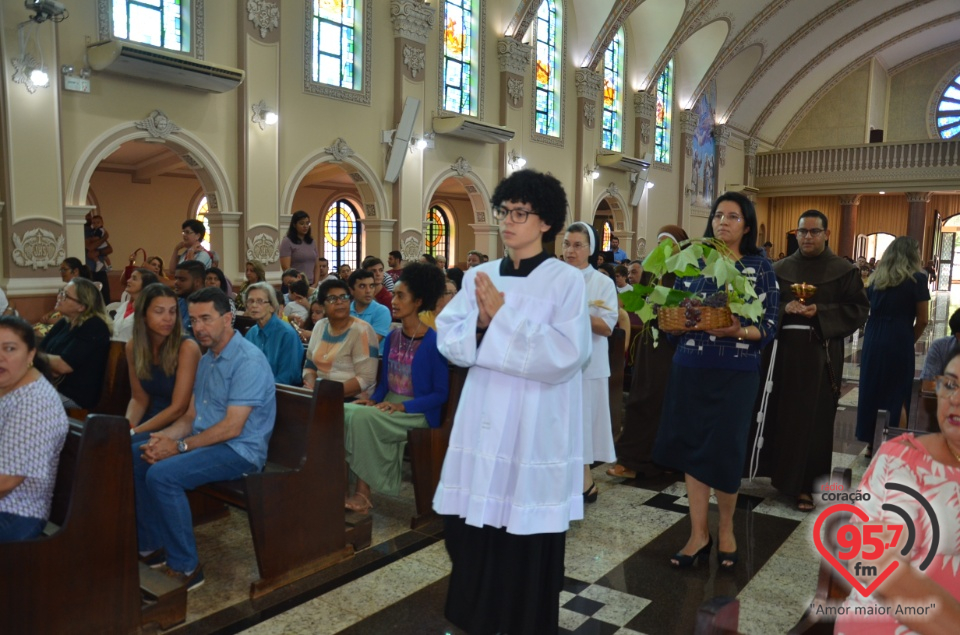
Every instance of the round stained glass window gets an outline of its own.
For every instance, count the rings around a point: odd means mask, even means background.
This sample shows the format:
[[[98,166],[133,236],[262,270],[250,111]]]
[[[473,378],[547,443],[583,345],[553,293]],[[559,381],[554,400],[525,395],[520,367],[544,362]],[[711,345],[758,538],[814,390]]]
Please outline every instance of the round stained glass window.
[[[937,108],[936,123],[939,136],[944,139],[952,138],[960,134],[960,76],[958,76],[948,85],[941,98]]]
[[[348,244],[354,233],[354,222],[350,215],[343,210],[333,206],[326,214],[324,226],[325,238],[328,243],[337,247],[342,247]]]

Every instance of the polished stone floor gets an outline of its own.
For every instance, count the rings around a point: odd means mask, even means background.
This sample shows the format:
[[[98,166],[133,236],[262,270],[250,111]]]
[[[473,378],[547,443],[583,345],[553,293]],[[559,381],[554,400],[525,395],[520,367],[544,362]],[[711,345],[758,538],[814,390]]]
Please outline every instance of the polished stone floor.
[[[751,635],[788,632],[811,602],[817,580],[818,558],[812,543],[814,515],[795,510],[793,500],[778,494],[765,479],[743,480],[736,518],[736,530],[741,560],[734,571],[720,571],[714,557],[709,566],[680,571],[669,567],[668,557],[684,544],[689,528],[684,484],[673,474],[646,481],[626,481],[606,476],[606,466],[596,466],[593,472],[601,490],[598,502],[587,507],[585,520],[573,524],[567,536],[566,581],[560,608],[561,633],[612,635],[692,633],[697,607],[715,596],[735,596],[740,602],[740,631]],[[413,532],[408,525],[413,511],[413,490],[407,481],[398,497],[373,496],[374,546],[357,554],[353,559],[256,601],[247,599],[248,584],[258,577],[244,513],[233,511],[228,518],[198,528],[198,541],[208,583],[190,594],[188,622],[170,633],[249,633],[259,635],[290,633],[370,635],[393,634],[455,634],[460,632],[442,617],[450,566],[439,521]],[[841,402],[836,421],[833,466],[851,467],[855,483],[865,470],[864,445],[854,439],[860,335],[848,339]],[[946,333],[946,321],[958,301],[946,294],[937,294],[931,305],[931,322],[916,349],[918,373],[929,341]],[[711,505],[711,527],[716,527],[716,507]]]

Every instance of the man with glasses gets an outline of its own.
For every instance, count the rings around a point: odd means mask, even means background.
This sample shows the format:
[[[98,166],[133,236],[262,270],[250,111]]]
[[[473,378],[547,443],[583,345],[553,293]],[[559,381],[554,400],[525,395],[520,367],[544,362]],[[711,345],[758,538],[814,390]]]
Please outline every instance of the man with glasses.
[[[197,551],[187,491],[210,482],[237,479],[263,468],[276,414],[274,377],[267,359],[259,349],[234,331],[229,300],[219,288],[205,287],[189,297],[189,313],[196,339],[206,350],[198,365],[191,403],[186,413],[166,429],[150,435],[150,441],[133,447],[136,514],[140,559],[153,567],[166,565],[165,572],[191,590],[203,585],[204,577]]]
[[[370,324],[377,335],[379,344],[378,349],[381,356],[383,355],[383,345],[385,338],[390,332],[391,312],[387,307],[380,303],[375,301],[376,285],[374,275],[370,270],[360,269],[351,274],[348,281],[353,299],[350,306],[350,315],[358,318]]]
[[[772,485],[784,493],[796,497],[797,508],[802,511],[813,511],[814,480],[830,474],[836,412],[843,366],[843,340],[865,324],[869,309],[869,304],[857,267],[832,252],[827,244],[830,235],[826,216],[818,210],[809,210],[800,215],[797,231],[799,250],[773,264],[781,294],[776,356],[773,372],[773,391],[768,402],[760,469],[761,474],[771,476]],[[810,283],[817,288],[812,297],[802,303],[792,291],[791,284]]]

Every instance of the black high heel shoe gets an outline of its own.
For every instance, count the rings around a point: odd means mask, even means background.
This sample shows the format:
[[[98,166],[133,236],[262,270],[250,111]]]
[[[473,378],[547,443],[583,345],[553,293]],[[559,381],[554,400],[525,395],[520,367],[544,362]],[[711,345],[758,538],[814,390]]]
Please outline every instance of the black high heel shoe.
[[[738,562],[738,551],[730,552],[723,552],[718,549],[717,556],[718,563],[720,568],[726,570],[730,570],[734,568]]]
[[[709,560],[709,556],[712,549],[713,540],[711,535],[707,544],[699,550],[694,555],[685,555],[679,552],[673,555],[671,559],[671,565],[676,568],[688,568],[697,562],[704,562]]]
[[[583,492],[583,498],[585,503],[593,503],[597,500],[599,491],[597,486],[595,482],[587,490]]]

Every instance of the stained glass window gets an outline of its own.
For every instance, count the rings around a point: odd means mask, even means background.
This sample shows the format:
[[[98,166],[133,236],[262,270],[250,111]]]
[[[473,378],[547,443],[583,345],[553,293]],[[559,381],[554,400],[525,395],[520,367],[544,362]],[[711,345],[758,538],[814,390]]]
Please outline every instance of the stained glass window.
[[[671,128],[673,75],[673,63],[671,59],[657,80],[656,89],[657,100],[655,118],[655,147],[654,160],[665,164],[670,162]]]
[[[207,216],[209,209],[207,198],[205,195],[199,202],[195,216],[195,218],[203,223],[205,230],[205,235],[204,240],[200,242],[204,248],[209,251],[211,248],[211,238],[210,225]]]
[[[535,91],[535,119],[536,133],[543,135],[560,136],[561,115],[559,105],[560,101],[561,57],[559,46],[560,18],[558,3],[553,0],[544,0],[538,9],[536,25],[536,49],[535,70],[536,74]]]
[[[604,221],[602,229],[602,240],[601,251],[609,251],[610,247],[611,237],[613,236],[613,232],[612,225],[610,221]]]
[[[187,27],[189,23],[189,0],[112,0],[112,13],[113,33],[115,37],[175,51],[189,51],[189,33]]]
[[[432,206],[427,215],[427,223],[425,243],[427,253],[436,257],[443,256],[449,262],[449,254],[450,234],[448,217],[444,210],[438,206]]]
[[[359,50],[358,26],[360,22],[360,9],[356,0],[314,0],[313,31],[313,81],[338,87],[359,90],[362,74],[358,72]]]
[[[445,0],[444,5],[443,76],[443,108],[448,111],[473,116],[477,116],[477,52],[474,44],[478,28],[474,8],[474,0]]]
[[[348,264],[353,268],[360,267],[360,246],[359,238],[362,230],[357,212],[351,203],[345,199],[341,199],[332,204],[325,214],[323,227],[324,231],[324,254],[333,270],[343,264]]]
[[[602,148],[618,152],[622,150],[622,137],[623,125],[621,108],[623,89],[623,32],[621,28],[613,39],[604,54],[603,69],[603,108],[602,131]]]
[[[940,137],[944,139],[952,138],[960,133],[960,76],[957,76],[949,85],[944,92],[938,104],[937,117],[936,123]]]

